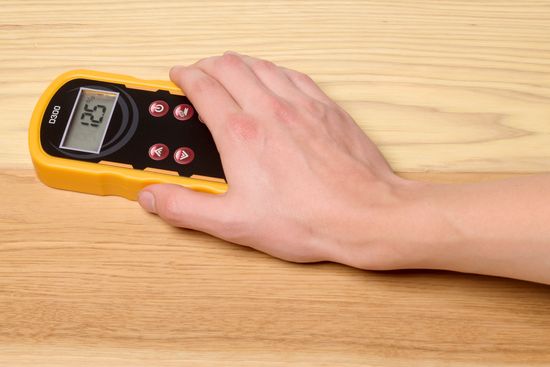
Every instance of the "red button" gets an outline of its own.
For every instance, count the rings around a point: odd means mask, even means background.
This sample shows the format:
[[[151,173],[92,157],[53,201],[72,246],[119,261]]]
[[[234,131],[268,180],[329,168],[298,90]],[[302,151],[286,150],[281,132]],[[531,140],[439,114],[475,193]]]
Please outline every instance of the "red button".
[[[151,159],[158,161],[165,159],[169,154],[169,150],[167,146],[163,144],[155,144],[150,147],[148,152]]]
[[[181,121],[185,121],[190,119],[193,115],[194,114],[194,110],[192,106],[188,104],[180,104],[174,108],[173,114],[175,118]]]
[[[152,116],[157,117],[161,117],[167,114],[169,108],[168,104],[165,101],[159,100],[152,102],[149,107],[149,112]]]
[[[191,163],[194,159],[195,155],[194,151],[190,148],[186,147],[181,147],[176,150],[174,154],[174,160],[179,164],[185,165]]]

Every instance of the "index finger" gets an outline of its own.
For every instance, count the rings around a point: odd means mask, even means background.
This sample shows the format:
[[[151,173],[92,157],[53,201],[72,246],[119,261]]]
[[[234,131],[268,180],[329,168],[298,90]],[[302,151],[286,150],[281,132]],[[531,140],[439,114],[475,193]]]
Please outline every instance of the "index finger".
[[[217,143],[221,140],[217,138],[223,133],[221,130],[227,118],[242,110],[225,88],[215,79],[197,67],[191,66],[187,67],[177,66],[170,69],[170,77],[173,82],[181,88],[197,110],[203,121],[208,127]]]

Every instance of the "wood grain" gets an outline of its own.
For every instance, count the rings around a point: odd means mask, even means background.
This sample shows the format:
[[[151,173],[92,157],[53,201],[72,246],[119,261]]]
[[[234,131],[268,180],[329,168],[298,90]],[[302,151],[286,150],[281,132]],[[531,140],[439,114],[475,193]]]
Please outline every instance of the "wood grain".
[[[406,366],[444,363],[451,366],[476,365],[542,365],[550,360],[550,289],[545,286],[503,279],[440,272],[412,271],[378,273],[361,271],[334,264],[298,265],[284,262],[245,248],[225,243],[203,234],[172,228],[136,208],[135,203],[112,197],[99,197],[49,189],[39,184],[31,170],[4,171],[0,179],[0,190],[15,194],[2,197],[0,289],[0,365],[157,365],[168,366],[185,364],[196,365],[381,365]],[[21,206],[21,195],[28,206]]]
[[[4,112],[10,115],[9,139],[2,138],[7,163],[12,168],[30,165],[24,147],[25,127],[34,104],[42,90],[58,74],[72,68],[91,68],[155,79],[166,79],[168,68],[175,63],[186,63],[230,49],[262,57],[308,73],[333,97],[346,108],[381,147],[393,166],[400,171],[545,171],[550,167],[548,136],[550,129],[550,14],[548,1],[268,1],[96,1],[40,1],[2,0],[2,22],[0,30],[2,97]]]
[[[271,60],[308,73],[349,112],[380,147],[395,168],[408,178],[451,183],[495,179],[512,175],[549,171],[550,155],[550,0],[513,1],[509,0],[329,1],[40,1],[0,0],[0,145],[0,339],[0,366],[283,366],[550,366],[550,290],[546,286],[504,279],[433,271],[367,272],[327,263],[310,265],[292,264],[194,232],[171,228],[125,199],[85,195],[46,188],[35,178],[26,148],[27,124],[38,96],[56,75],[71,68],[89,68],[165,80],[169,67],[232,49]]]

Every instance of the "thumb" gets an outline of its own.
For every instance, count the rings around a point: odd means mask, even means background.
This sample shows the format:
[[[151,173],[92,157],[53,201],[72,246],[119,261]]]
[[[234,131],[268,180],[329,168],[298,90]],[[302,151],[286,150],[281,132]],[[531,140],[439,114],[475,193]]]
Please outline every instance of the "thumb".
[[[224,198],[224,195],[216,195],[199,192],[176,185],[172,184],[155,184],[147,187],[140,192],[138,196],[138,202],[147,211],[158,215],[165,221],[174,226],[192,229],[210,233],[215,233],[219,231],[224,222],[223,219],[227,211]]]

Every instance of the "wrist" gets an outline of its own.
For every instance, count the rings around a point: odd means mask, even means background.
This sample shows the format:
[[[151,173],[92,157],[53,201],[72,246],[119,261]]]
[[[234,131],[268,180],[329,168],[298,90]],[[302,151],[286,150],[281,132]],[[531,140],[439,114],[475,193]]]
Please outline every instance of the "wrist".
[[[401,200],[398,206],[393,208],[393,213],[392,217],[395,223],[394,235],[389,238],[394,246],[400,249],[403,256],[401,268],[430,269],[449,269],[449,263],[456,253],[457,245],[461,243],[461,235],[448,215],[445,202],[446,192],[450,187],[449,185],[405,180],[399,192]]]
[[[445,268],[453,244],[458,242],[458,235],[446,217],[439,201],[435,199],[437,193],[443,189],[442,185],[408,180],[395,176],[387,184],[386,195],[380,195],[380,200],[374,205],[368,205],[362,215],[363,224],[357,227],[362,231],[354,238],[359,238],[348,255],[350,265],[364,269],[377,270],[424,268]]]

